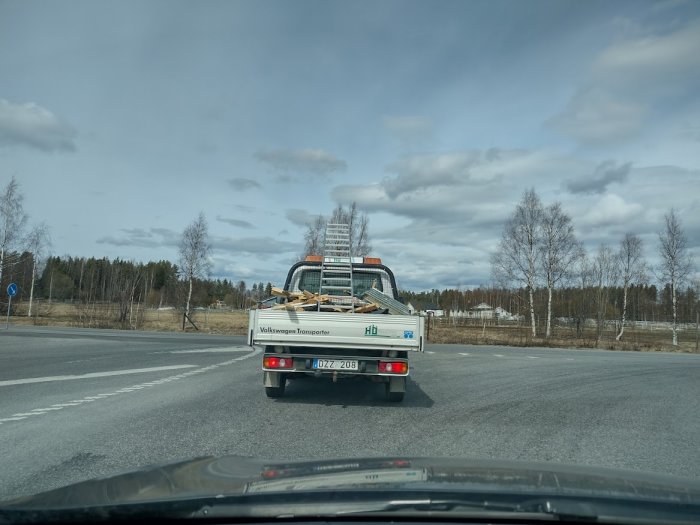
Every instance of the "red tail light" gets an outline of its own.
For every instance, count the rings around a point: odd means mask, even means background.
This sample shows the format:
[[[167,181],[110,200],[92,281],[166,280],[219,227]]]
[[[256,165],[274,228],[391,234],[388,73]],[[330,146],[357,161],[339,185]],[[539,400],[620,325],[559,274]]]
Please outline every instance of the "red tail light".
[[[408,363],[401,361],[380,361],[378,365],[378,370],[380,373],[403,374],[408,373]]]
[[[289,369],[293,368],[293,360],[291,357],[273,356],[264,356],[263,361],[263,368],[276,369]]]

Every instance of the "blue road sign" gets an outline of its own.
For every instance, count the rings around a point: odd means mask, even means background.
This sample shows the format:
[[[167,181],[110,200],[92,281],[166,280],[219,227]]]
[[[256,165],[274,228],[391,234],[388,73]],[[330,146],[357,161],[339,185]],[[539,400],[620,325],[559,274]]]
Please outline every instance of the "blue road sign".
[[[7,295],[11,297],[14,297],[17,293],[18,288],[16,283],[12,283],[8,285],[7,290]]]

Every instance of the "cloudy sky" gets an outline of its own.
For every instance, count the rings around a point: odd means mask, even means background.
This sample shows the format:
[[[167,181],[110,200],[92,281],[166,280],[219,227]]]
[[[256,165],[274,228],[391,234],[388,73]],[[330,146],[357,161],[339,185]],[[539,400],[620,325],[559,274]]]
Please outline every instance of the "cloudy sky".
[[[46,221],[51,228],[54,254],[143,260],[177,259],[177,242],[185,226],[202,210],[209,222],[215,276],[280,284],[302,248],[306,221],[354,200],[369,216],[374,252],[393,268],[401,288],[421,289],[476,285],[489,282],[489,255],[498,243],[503,223],[526,188],[534,187],[546,204],[560,200],[589,251],[604,243],[617,244],[626,231],[641,235],[651,261],[664,214],[674,205],[685,227],[696,258],[700,262],[700,2],[694,1],[351,1],[95,1],[45,2],[0,0],[0,186],[17,177],[31,221]]]

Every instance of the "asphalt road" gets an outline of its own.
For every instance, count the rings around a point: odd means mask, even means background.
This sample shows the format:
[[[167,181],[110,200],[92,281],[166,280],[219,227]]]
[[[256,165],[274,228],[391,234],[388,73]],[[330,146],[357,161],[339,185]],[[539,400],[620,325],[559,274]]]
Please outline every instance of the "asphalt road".
[[[330,383],[307,380],[290,382],[284,399],[266,399],[262,386],[259,350],[252,351],[241,337],[21,327],[0,332],[0,499],[37,492],[89,478],[108,475],[147,465],[206,455],[238,454],[279,460],[371,456],[451,456],[546,461],[625,468],[700,478],[700,355],[444,345],[433,345],[412,360],[412,375],[403,404],[384,402],[382,385],[359,382]]]

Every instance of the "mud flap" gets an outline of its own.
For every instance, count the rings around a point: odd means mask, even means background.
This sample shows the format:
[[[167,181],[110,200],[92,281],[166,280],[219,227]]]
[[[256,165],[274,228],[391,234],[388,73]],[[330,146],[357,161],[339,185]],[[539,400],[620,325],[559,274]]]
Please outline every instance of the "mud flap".
[[[267,387],[276,387],[274,388],[280,387],[282,383],[281,378],[281,373],[277,372],[273,372],[265,371],[264,374],[264,386]]]
[[[397,393],[402,392],[402,393],[406,391],[406,377],[391,377],[388,384],[388,392]]]

